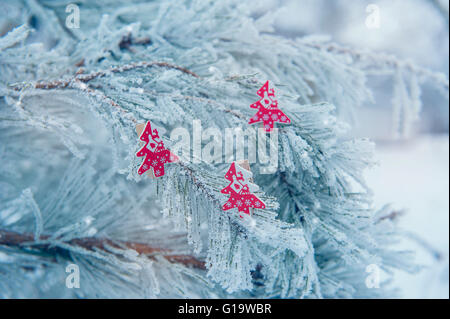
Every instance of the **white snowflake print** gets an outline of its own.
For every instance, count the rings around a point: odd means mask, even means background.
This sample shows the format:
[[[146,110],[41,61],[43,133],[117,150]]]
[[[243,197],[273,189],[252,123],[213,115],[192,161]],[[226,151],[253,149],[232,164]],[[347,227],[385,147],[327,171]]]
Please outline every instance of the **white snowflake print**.
[[[166,164],[166,160],[167,161],[165,157],[162,157],[160,161],[160,162],[164,164],[165,162]]]
[[[148,165],[146,164],[144,164],[143,167],[143,169],[146,169],[144,170],[148,169]]]
[[[236,203],[238,207],[241,207],[243,203],[242,202],[241,200],[237,200]]]
[[[251,203],[251,200],[247,199],[246,201],[245,199],[245,203],[248,207]]]
[[[227,207],[230,207],[231,205],[230,201],[229,203],[228,201],[226,204]]]
[[[255,205],[256,207],[260,207],[260,203],[258,202],[256,202]]]
[[[152,162],[152,166],[154,166],[158,165],[158,161],[157,160],[153,160]]]
[[[269,120],[269,116],[266,114],[263,115],[263,120],[265,121]]]
[[[265,127],[266,129],[270,129],[270,125],[268,124],[266,124]]]
[[[278,119],[278,115],[276,114],[272,114],[271,119],[272,117],[272,120],[276,121]]]
[[[286,116],[283,115],[281,118],[282,121],[286,121],[287,120]]]
[[[158,176],[159,176],[161,172],[160,171],[158,168],[155,172],[155,175]]]

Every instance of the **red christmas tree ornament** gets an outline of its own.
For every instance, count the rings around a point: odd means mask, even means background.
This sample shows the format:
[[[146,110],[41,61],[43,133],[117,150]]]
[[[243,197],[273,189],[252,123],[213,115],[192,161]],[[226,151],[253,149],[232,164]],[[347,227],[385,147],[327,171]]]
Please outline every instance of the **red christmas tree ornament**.
[[[257,91],[257,95],[260,96],[260,100],[250,105],[251,108],[257,108],[258,112],[251,118],[248,123],[251,124],[259,122],[262,122],[264,128],[266,132],[271,132],[274,126],[274,123],[277,122],[289,124],[291,122],[287,115],[284,114],[278,107],[278,103],[275,97],[274,90],[273,88],[269,89],[269,80]]]
[[[258,186],[250,182],[252,175],[251,171],[246,169],[237,163],[233,162],[224,177],[231,183],[228,186],[221,190],[221,193],[230,195],[229,199],[223,206],[224,211],[237,207],[239,212],[243,212],[250,215],[250,208],[256,208],[263,209],[267,206],[251,192],[258,190]]]
[[[138,170],[138,174],[141,175],[143,174],[151,168],[153,169],[153,173],[155,177],[163,176],[165,172],[164,167],[166,163],[174,162],[178,161],[178,157],[169,150],[164,147],[164,143],[160,138],[157,130],[155,129],[152,130],[151,126],[150,121],[147,121],[144,128],[140,134],[140,140],[146,143],[136,154],[137,157],[141,157],[145,156],[145,158]],[[137,127],[138,133],[139,134],[140,127]]]

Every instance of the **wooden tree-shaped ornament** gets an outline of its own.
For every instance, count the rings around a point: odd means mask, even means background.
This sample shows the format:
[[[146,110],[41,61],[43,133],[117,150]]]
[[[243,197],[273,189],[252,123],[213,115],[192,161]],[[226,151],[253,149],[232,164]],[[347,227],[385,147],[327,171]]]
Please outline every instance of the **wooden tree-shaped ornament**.
[[[230,196],[227,202],[223,206],[224,211],[234,208],[238,208],[238,211],[250,215],[254,208],[264,209],[267,206],[255,195],[251,192],[257,191],[259,188],[257,185],[252,183],[252,175],[248,161],[244,159],[244,161],[235,162],[231,163],[230,167],[224,177],[231,183],[220,191],[224,194],[229,194]],[[242,215],[240,215],[241,219]]]
[[[277,122],[286,124],[290,124],[290,119],[278,107],[278,103],[275,97],[274,88],[269,89],[269,81],[265,81],[267,82],[257,91],[257,95],[261,98],[256,102],[250,105],[251,108],[257,108],[258,112],[249,120],[248,124],[254,124],[252,123],[262,122],[263,127],[266,132],[271,132],[274,127],[274,123]]]
[[[165,174],[165,170],[164,165],[168,163],[178,161],[178,157],[165,148],[163,142],[159,136],[157,129],[152,130],[150,122],[149,120],[146,124],[140,124],[136,125],[136,130],[139,136],[140,141],[145,143],[142,147],[136,154],[137,157],[145,157],[141,165],[138,170],[138,174],[141,175],[148,171],[149,178],[154,178],[162,176]]]

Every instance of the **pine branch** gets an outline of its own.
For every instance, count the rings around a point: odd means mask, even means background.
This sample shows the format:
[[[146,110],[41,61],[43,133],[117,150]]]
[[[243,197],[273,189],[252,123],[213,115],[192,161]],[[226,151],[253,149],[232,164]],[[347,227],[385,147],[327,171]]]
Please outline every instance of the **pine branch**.
[[[69,245],[83,248],[92,251],[96,249],[107,251],[107,246],[108,246],[120,249],[125,247],[134,250],[140,254],[148,257],[154,260],[154,255],[159,254],[172,263],[180,263],[186,266],[202,270],[206,269],[204,262],[190,255],[171,254],[171,250],[151,246],[144,243],[120,241],[106,238],[88,237],[78,238],[72,239],[64,243]],[[42,243],[34,244],[34,235],[30,234],[24,234],[0,229],[0,245],[21,248],[30,246],[47,252],[53,252],[57,251],[61,248],[52,245],[48,243],[40,244]],[[39,239],[41,241],[45,241],[51,237],[42,235]]]
[[[74,231],[65,236],[40,236],[40,228],[35,234],[0,231],[0,244],[22,249],[26,253],[68,257],[72,251],[101,252],[110,256],[123,254],[119,250],[131,249],[151,259],[161,256],[174,264],[172,268],[178,263],[194,268],[209,270],[199,275],[210,277],[230,293],[248,289],[257,297],[261,296],[249,274],[255,269],[263,278],[264,294],[277,297],[332,296],[365,297],[373,293],[362,286],[366,274],[357,269],[372,254],[384,259],[384,251],[371,249],[373,241],[363,231],[370,232],[365,205],[365,197],[353,199],[345,179],[349,175],[359,181],[362,167],[367,165],[366,146],[335,142],[340,135],[334,121],[329,121],[332,107],[328,105],[297,106],[299,101],[312,105],[313,93],[325,100],[330,100],[339,107],[358,105],[366,93],[361,70],[375,73],[377,68],[389,72],[399,69],[406,77],[411,71],[402,60],[390,65],[378,59],[377,55],[358,56],[356,52],[335,52],[336,48],[313,47],[329,43],[307,42],[298,44],[286,43],[286,55],[273,51],[250,55],[251,72],[266,74],[282,83],[295,83],[285,100],[298,124],[284,129],[280,137],[283,147],[281,176],[258,176],[268,182],[260,184],[277,197],[275,210],[257,212],[252,219],[239,220],[237,216],[222,214],[216,174],[205,163],[193,164],[181,161],[168,172],[168,178],[158,181],[156,191],[163,203],[164,216],[173,217],[176,225],[185,226],[188,243],[199,252],[206,241],[208,249],[205,262],[192,256],[134,241],[126,236],[140,225],[139,218],[133,219],[132,227],[120,230],[122,241],[100,237],[83,237]],[[45,109],[47,99],[56,91],[61,94],[62,106],[83,108],[85,103],[74,103],[79,91],[89,98],[88,110],[99,115],[111,131],[110,141],[115,144],[123,136],[120,147],[113,148],[114,172],[123,164],[118,155],[127,150],[130,158],[133,154],[134,123],[148,118],[172,125],[192,114],[201,114],[201,120],[213,124],[217,120],[211,110],[222,112],[219,123],[247,123],[247,118],[241,106],[242,93],[246,94],[257,83],[240,83],[236,77],[223,78],[223,65],[240,70],[238,60],[245,68],[247,61],[240,55],[230,57],[231,63],[222,64],[223,60],[200,57],[199,53],[240,52],[242,47],[259,51],[263,38],[253,39],[255,43],[244,43],[237,37],[211,47],[209,41],[222,33],[222,24],[231,35],[241,28],[242,21],[231,12],[229,23],[220,22],[217,33],[203,38],[195,29],[186,29],[194,16],[200,21],[224,12],[221,7],[196,8],[191,15],[177,15],[179,4],[160,11],[154,25],[176,22],[181,26],[161,30],[157,27],[149,34],[146,30],[141,34],[154,36],[158,44],[151,53],[131,50],[133,41],[131,32],[123,36],[124,28],[111,27],[105,18],[98,29],[98,36],[90,38],[90,42],[80,44],[70,59],[62,59],[55,72],[47,72],[46,64],[37,63],[42,54],[38,52],[27,69],[35,71],[35,63],[40,66],[37,71],[16,77],[13,72],[4,73],[5,83],[18,82],[10,86],[8,104],[13,105],[19,95],[16,108],[20,111],[28,106]],[[86,195],[71,201],[75,189],[89,190],[88,185],[94,186],[95,180],[85,182],[75,179],[60,186],[68,196],[55,198],[69,208],[90,216],[109,208],[89,202],[85,205],[90,211],[76,209],[85,201]],[[134,61],[165,59],[168,55],[180,64],[197,66],[199,71],[208,66],[222,66],[215,78],[197,81],[198,75],[185,68],[164,62],[137,62],[124,65],[117,51],[125,49]],[[63,142],[71,142],[70,127],[66,129],[58,113],[50,120],[31,109],[29,114],[18,112],[34,124],[49,123],[50,131],[63,134]],[[162,68],[165,76],[150,79],[152,95],[139,88],[139,94],[129,85],[147,78],[152,67]],[[168,294],[193,295],[188,288],[176,289],[180,278],[171,276],[169,280],[161,282]],[[98,71],[99,52],[109,52],[119,65]],[[49,77],[44,82],[40,74],[60,74],[61,70],[74,69],[74,60],[78,71],[63,78]],[[21,56],[30,56],[25,47],[6,55],[14,62]],[[20,211],[27,202],[20,198],[9,205]],[[63,227],[67,217],[61,214],[51,229]],[[46,218],[53,219],[60,209],[47,210],[43,201]],[[60,58],[56,51],[44,59],[53,69],[54,57]],[[346,263],[351,279],[342,274],[341,260]],[[356,67],[338,58],[352,56]],[[17,268],[7,265],[6,277],[15,278],[10,273]],[[167,228],[154,231],[167,239]],[[119,192],[131,186],[124,183],[115,189]],[[32,230],[31,217],[22,224]],[[114,205],[119,197],[111,196],[109,203]],[[40,190],[48,192],[53,187],[44,185]],[[155,269],[155,277],[167,275]],[[123,75],[117,75],[130,70],[141,70]],[[115,225],[120,227],[121,219],[117,217]],[[119,205],[117,211],[129,211]],[[88,174],[87,168],[81,167],[80,171]],[[89,68],[83,69],[85,58]],[[236,82],[228,85],[222,80]],[[181,99],[180,103],[174,103],[173,99]],[[277,65],[277,70],[272,70],[271,65]],[[30,99],[21,103],[28,94]],[[17,158],[11,156],[11,164]]]
[[[119,111],[129,115],[128,117],[133,123],[138,123],[138,121],[133,114],[123,108],[116,102],[101,91],[84,84],[94,79],[105,76],[110,72],[114,73],[118,73],[140,68],[151,67],[155,66],[162,67],[166,67],[179,70],[198,78],[200,77],[193,72],[180,66],[170,64],[163,62],[139,62],[125,65],[121,67],[116,67],[107,71],[103,70],[84,75],[81,70],[77,72],[75,77],[66,81],[60,80],[56,80],[49,82],[41,82],[39,81],[33,85],[34,88],[48,90],[70,88],[80,89],[92,95],[100,96],[111,105],[119,109]],[[220,209],[222,205],[216,195],[212,193],[210,188],[199,180],[196,176],[196,170],[180,161],[177,163],[187,174],[195,186],[202,190],[203,194]],[[246,117],[243,115],[233,110],[223,107],[223,105],[211,99],[192,96],[180,95],[179,97],[183,99],[198,101],[211,104],[221,109],[224,113],[228,113],[238,119],[246,121]],[[285,131],[281,127],[280,131]],[[15,90],[19,90],[19,88],[15,88]]]
[[[111,73],[120,73],[132,70],[145,68],[158,67],[173,69],[178,70],[186,74],[188,74],[196,78],[201,78],[197,74],[183,67],[165,62],[160,62],[156,61],[152,62],[144,62],[133,63],[118,67],[114,67],[108,70],[105,70],[84,74],[84,69],[80,68],[75,74],[75,76],[67,80],[57,80],[46,82],[40,80],[30,86],[36,89],[43,89],[45,90],[54,89],[75,88],[80,89],[92,95],[101,95],[106,102],[119,109],[120,112],[125,113],[129,113],[116,102],[102,92],[91,87],[86,86],[85,84],[92,80],[106,76]],[[24,86],[15,86],[12,88],[16,91],[21,91],[30,85],[26,85]],[[136,119],[132,117],[132,122],[137,123]],[[82,65],[84,62],[83,60],[76,64]]]
[[[132,122],[137,123],[137,119],[129,112],[123,108],[116,102],[102,92],[91,87],[84,85],[88,82],[97,78],[106,76],[108,72],[119,73],[131,70],[156,66],[169,68],[179,70],[194,77],[199,78],[197,74],[185,68],[164,62],[139,62],[125,65],[121,67],[116,67],[107,71],[105,70],[95,72],[85,75],[81,68],[71,80],[56,80],[48,82],[43,82],[39,81],[32,85],[34,88],[47,90],[56,89],[73,88],[80,89],[92,95],[101,95],[103,99],[123,113],[127,113]],[[178,163],[187,173],[195,185],[199,188],[203,190],[207,197],[221,207],[219,200],[214,195],[210,193],[209,189],[199,181],[195,176],[195,171],[180,161]],[[221,108],[225,113],[229,113],[239,119],[245,119],[244,116],[229,109],[223,108],[222,104],[210,99],[191,96],[179,96],[184,99],[195,100],[213,104]],[[16,92],[24,88],[15,87]]]
[[[393,55],[379,53],[375,53],[365,50],[358,50],[340,45],[335,43],[319,43],[305,43],[305,45],[311,47],[328,52],[333,53],[350,56],[354,61],[369,61],[375,68],[379,65],[384,65],[388,66],[394,70],[401,68],[405,68],[420,77],[423,78],[429,79],[439,85],[448,90],[449,88],[449,79],[442,73],[438,72],[434,72],[426,68],[415,65],[413,62],[400,60]]]
[[[54,89],[71,87],[74,83],[78,82],[87,83],[92,80],[98,78],[106,76],[111,73],[120,73],[132,70],[145,68],[158,67],[173,69],[178,70],[186,74],[188,74],[196,78],[199,78],[199,75],[183,67],[165,62],[153,61],[155,62],[143,62],[133,63],[118,67],[114,67],[108,70],[104,70],[90,73],[88,74],[84,74],[82,69],[78,71],[75,76],[67,80],[57,80],[48,82],[38,81],[32,86],[37,89]],[[15,90],[18,91],[22,88],[19,87],[14,87]]]

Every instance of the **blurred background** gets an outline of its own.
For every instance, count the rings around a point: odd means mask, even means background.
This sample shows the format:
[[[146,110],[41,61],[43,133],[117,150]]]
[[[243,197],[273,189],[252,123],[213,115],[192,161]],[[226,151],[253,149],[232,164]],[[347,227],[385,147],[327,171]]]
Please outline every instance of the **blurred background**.
[[[400,287],[402,298],[449,298],[449,110],[448,101],[430,87],[425,87],[422,93],[422,112],[408,134],[400,137],[396,134],[391,97],[392,83],[376,78],[369,85],[374,92],[375,101],[364,106],[357,111],[353,134],[359,137],[368,137],[376,142],[378,166],[367,172],[367,181],[374,193],[375,206],[380,207],[386,203],[391,203],[401,216],[398,222],[407,235],[407,240],[400,244],[405,248],[418,251],[416,261],[425,268],[417,275],[396,273],[394,285]],[[314,34],[327,35],[334,42],[358,49],[390,54],[434,71],[442,72],[448,76],[449,62],[449,2],[445,0],[399,0],[361,1],[330,0],[266,0],[255,6],[255,16],[270,10],[279,10],[275,22],[276,32],[292,38]],[[379,26],[371,25],[368,17],[378,10]]]

